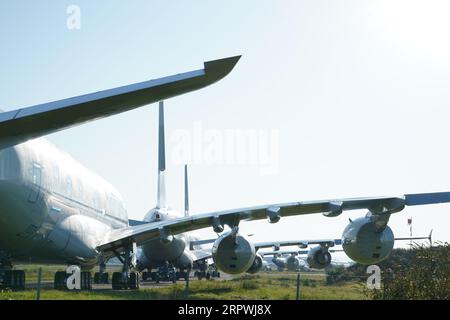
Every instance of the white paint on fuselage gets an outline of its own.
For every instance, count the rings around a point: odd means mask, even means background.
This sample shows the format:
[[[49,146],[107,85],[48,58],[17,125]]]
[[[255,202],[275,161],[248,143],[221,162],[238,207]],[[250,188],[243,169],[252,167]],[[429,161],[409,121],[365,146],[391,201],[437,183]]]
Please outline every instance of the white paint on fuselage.
[[[100,256],[94,248],[102,242],[110,230],[128,226],[128,217],[122,198],[117,190],[102,178],[88,170],[66,153],[60,150],[44,139],[36,139],[0,151],[0,198],[2,205],[0,209],[0,258],[24,261],[38,261],[56,263],[76,262],[87,265],[94,265]]]
[[[63,263],[78,263],[86,267],[97,265],[100,255],[95,249],[105,238],[110,230],[128,226],[128,217],[121,195],[113,186],[44,139],[36,139],[0,151],[0,200],[2,204],[0,208],[0,257],[22,262]],[[157,267],[168,261],[183,267],[190,265],[195,258],[189,249],[191,240],[199,239],[192,232],[176,235],[170,244],[162,244],[158,239],[147,244],[137,253],[141,256],[141,261],[148,261],[146,267]],[[183,214],[169,208],[151,209],[143,220],[150,222],[177,218]]]

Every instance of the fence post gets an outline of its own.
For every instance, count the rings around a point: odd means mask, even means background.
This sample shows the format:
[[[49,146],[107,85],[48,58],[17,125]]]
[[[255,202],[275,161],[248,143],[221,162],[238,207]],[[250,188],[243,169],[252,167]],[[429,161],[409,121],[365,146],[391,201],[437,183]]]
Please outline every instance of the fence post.
[[[189,284],[190,274],[190,270],[186,271],[186,280],[185,295],[185,299],[187,299],[189,294]]]
[[[38,278],[37,289],[37,293],[36,300],[40,300],[41,281],[42,275],[42,268],[40,267],[38,271]]]
[[[300,300],[300,273],[298,273],[297,276],[296,292],[296,299],[297,301]]]

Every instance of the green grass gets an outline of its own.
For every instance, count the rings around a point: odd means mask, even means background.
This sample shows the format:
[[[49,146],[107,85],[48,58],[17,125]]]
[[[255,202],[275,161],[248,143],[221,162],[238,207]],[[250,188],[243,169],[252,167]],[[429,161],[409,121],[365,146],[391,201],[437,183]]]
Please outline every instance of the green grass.
[[[283,274],[263,274],[259,275],[245,275],[228,280],[221,281],[213,280],[191,281],[188,299],[221,299],[228,300],[232,299],[245,300],[259,299],[292,300],[296,298],[296,276]],[[136,291],[124,291],[98,290],[94,292],[83,291],[79,292],[60,291],[51,289],[41,289],[41,300],[114,300],[131,299],[136,300],[159,299],[186,299],[186,294],[184,282],[173,285],[151,289],[143,289]],[[362,284],[350,283],[342,285],[325,285],[323,276],[311,274],[302,274],[301,279],[300,298],[305,300],[318,299],[326,300],[331,299],[364,299]],[[28,290],[23,292],[0,291],[0,299],[26,300],[31,299],[36,299],[36,290]]]

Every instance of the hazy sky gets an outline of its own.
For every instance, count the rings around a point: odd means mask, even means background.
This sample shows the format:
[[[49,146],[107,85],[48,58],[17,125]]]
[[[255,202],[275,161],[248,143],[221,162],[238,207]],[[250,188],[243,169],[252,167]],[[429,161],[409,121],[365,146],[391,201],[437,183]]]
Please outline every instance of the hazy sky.
[[[1,1],[0,8],[0,109],[9,110],[201,68],[204,61],[240,54],[243,58],[228,77],[211,87],[166,101],[166,119],[168,150],[167,186],[169,204],[183,210],[183,165],[173,159],[181,144],[199,145],[200,158],[190,160],[190,202],[193,213],[270,203],[361,196],[375,196],[450,190],[450,153],[448,143],[450,136],[450,43],[448,39],[450,28],[450,3],[446,1],[176,1]],[[123,195],[131,218],[139,219],[156,204],[157,103],[137,110],[50,135],[48,139],[113,184]],[[340,237],[349,219],[366,214],[360,211],[348,213],[333,219],[319,215],[288,218],[273,226],[264,221],[243,224],[240,230],[254,234],[255,241]],[[450,241],[450,204],[409,208],[391,217],[390,225],[397,236],[408,236],[407,217],[413,217],[413,235],[426,235],[433,227],[436,239]],[[256,157],[243,163],[222,161],[227,153],[228,134],[244,130],[257,133],[257,148],[251,150]],[[77,5],[81,11],[80,29],[68,29],[68,5]],[[237,160],[241,155],[238,147],[231,146]],[[181,132],[190,139],[180,142]],[[215,158],[204,149],[215,151]]]

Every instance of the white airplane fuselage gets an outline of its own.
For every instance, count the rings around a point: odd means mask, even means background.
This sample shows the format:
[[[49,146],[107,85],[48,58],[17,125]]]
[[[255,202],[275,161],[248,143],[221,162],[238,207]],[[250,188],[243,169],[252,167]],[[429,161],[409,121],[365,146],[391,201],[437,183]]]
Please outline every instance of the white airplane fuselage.
[[[44,139],[35,139],[0,151],[0,261],[10,261],[44,263],[74,263],[89,268],[99,263],[100,253],[95,249],[111,230],[128,226],[128,216],[122,198],[117,190],[110,184],[84,167],[70,156]],[[146,259],[156,266],[164,260],[193,261],[188,252],[189,235],[175,236],[170,244],[162,244],[158,239],[140,249],[141,260]]]
[[[61,151],[44,139],[35,139],[0,151],[0,240],[0,258],[10,260],[57,263],[78,263],[85,266],[93,266],[98,262],[99,254],[95,249],[110,230],[128,226],[128,217],[120,194],[108,183],[82,166],[67,154]]]

